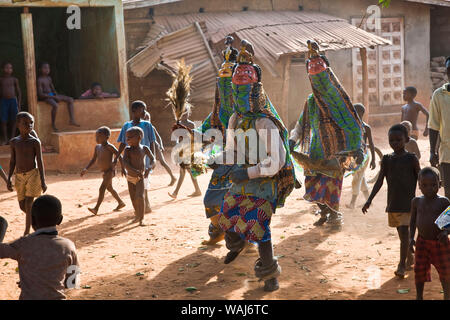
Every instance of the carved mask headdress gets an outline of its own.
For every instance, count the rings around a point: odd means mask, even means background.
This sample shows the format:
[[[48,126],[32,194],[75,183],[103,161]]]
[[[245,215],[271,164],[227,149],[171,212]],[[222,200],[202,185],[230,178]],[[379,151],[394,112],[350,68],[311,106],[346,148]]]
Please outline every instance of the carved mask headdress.
[[[329,62],[325,56],[319,53],[319,46],[317,42],[307,40],[308,51],[307,70],[311,85],[313,94],[308,97],[303,111],[302,122],[302,127],[301,150],[309,154],[310,158],[315,161],[323,159],[328,160],[341,154],[346,154],[360,152],[362,143],[362,124],[353,106],[347,93],[338,80],[329,66]],[[311,134],[318,135],[314,141],[321,141],[320,146],[311,146]],[[315,121],[314,119],[320,119],[320,124]]]

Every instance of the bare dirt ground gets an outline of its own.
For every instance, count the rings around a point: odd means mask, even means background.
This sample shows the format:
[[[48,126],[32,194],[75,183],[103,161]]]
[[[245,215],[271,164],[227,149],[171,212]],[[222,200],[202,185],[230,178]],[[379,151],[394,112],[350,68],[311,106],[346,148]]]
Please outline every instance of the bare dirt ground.
[[[128,206],[120,212],[112,212],[116,205],[111,195],[107,194],[98,216],[93,216],[86,208],[95,204],[101,179],[100,173],[92,173],[81,179],[78,175],[48,175],[48,193],[58,196],[63,204],[64,220],[59,229],[61,234],[75,242],[82,270],[82,288],[68,291],[69,299],[399,299],[415,299],[414,274],[411,270],[407,279],[401,280],[395,278],[393,273],[397,265],[399,256],[399,241],[395,228],[388,228],[386,210],[386,186],[380,191],[367,215],[363,215],[359,206],[363,204],[363,195],[358,200],[356,210],[349,210],[344,207],[351,197],[351,177],[345,178],[341,204],[345,223],[341,232],[331,234],[326,227],[315,228],[312,224],[317,218],[314,213],[317,207],[301,199],[305,189],[295,190],[288,199],[285,207],[277,211],[271,223],[274,246],[281,266],[280,289],[273,293],[265,293],[253,274],[253,267],[258,252],[253,248],[243,252],[233,263],[224,266],[223,259],[227,251],[223,242],[213,247],[202,246],[201,241],[207,238],[208,221],[204,215],[202,197],[188,198],[193,189],[190,179],[186,178],[178,199],[172,200],[167,194],[174,187],[167,187],[170,178],[158,164],[153,179],[150,194],[153,212],[146,215],[145,221],[148,225],[144,227],[128,224],[133,214],[124,177],[115,178],[114,186]],[[21,236],[24,226],[24,215],[20,212],[15,193],[6,192],[3,185],[0,192],[1,213],[10,225],[4,242],[9,242]],[[5,259],[0,262],[0,299],[17,299],[19,295],[17,265],[16,261]],[[434,282],[425,286],[425,299],[442,299],[441,289],[437,274],[433,267],[432,277]],[[374,128],[375,143],[384,153],[389,152],[386,128]],[[428,165],[428,140],[421,135],[419,142],[422,153],[421,166]],[[202,192],[206,190],[210,174],[199,177]],[[369,179],[377,172],[369,169],[366,175]],[[195,287],[197,291],[187,292],[186,287]]]

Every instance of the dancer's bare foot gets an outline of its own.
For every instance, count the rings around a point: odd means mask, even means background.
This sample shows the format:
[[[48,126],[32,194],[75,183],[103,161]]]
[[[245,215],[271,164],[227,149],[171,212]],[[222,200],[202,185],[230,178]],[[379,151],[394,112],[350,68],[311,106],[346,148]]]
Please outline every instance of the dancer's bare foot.
[[[190,197],[194,197],[201,196],[202,195],[201,191],[195,191],[195,192],[187,196]]]
[[[176,199],[177,198],[177,194],[175,193],[171,194],[169,191],[168,194],[171,198]]]
[[[394,273],[395,275],[401,279],[405,279],[406,278],[405,267],[406,266],[399,265],[397,269]]]
[[[73,121],[69,123],[72,127],[73,126],[79,127],[81,126],[77,123]]]
[[[95,215],[97,215],[98,211],[98,209],[94,208],[88,208],[89,211]]]
[[[201,245],[214,245],[223,240],[224,240],[224,233],[223,233],[218,236],[214,238],[209,238],[211,239],[202,241]]]
[[[142,221],[144,220],[140,220],[139,222],[139,226],[146,226],[146,224]]]
[[[145,213],[151,213],[152,211],[151,207],[149,206],[145,208]]]
[[[118,206],[112,211],[118,211],[126,206],[127,205],[123,202],[119,203]]]

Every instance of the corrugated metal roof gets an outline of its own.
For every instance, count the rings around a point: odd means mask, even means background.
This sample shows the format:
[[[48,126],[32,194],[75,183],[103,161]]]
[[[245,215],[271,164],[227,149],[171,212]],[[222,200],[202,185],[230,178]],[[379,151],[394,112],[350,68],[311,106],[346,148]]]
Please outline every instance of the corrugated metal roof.
[[[194,23],[181,29],[163,36],[152,43],[128,61],[129,69],[136,77],[145,77],[160,63],[168,66],[175,71],[176,67],[176,61],[182,58],[184,58],[187,65],[192,65],[191,75],[193,75],[191,101],[206,101],[214,98],[215,80],[217,72],[209,55],[202,38]]]
[[[133,9],[158,5],[163,4],[182,1],[184,0],[122,0],[124,10],[125,9]]]
[[[420,3],[431,5],[443,6],[447,6],[450,7],[450,0],[407,0],[405,1]]]
[[[317,41],[323,50],[338,50],[342,49],[366,47],[391,44],[390,41],[353,26],[345,20],[315,11],[246,11],[242,12],[217,12],[195,13],[180,15],[154,16],[157,25],[164,26],[167,32],[172,32],[198,21],[204,21],[209,39],[215,44],[221,42],[229,34],[234,34],[239,39],[246,39],[254,44],[255,56],[264,66],[273,70],[278,59],[283,55],[295,54],[308,51],[306,44],[307,39]]]

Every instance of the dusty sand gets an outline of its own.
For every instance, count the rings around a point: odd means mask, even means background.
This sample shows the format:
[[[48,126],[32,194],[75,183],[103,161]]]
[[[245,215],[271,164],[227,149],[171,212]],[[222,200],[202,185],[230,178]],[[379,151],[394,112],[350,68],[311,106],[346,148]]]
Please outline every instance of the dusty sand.
[[[351,177],[345,178],[341,206],[344,213],[345,224],[341,232],[331,234],[326,227],[315,228],[312,224],[317,218],[314,214],[315,206],[301,199],[304,193],[304,189],[294,191],[287,201],[285,208],[278,210],[272,220],[272,231],[276,254],[281,265],[280,290],[273,293],[265,293],[253,273],[253,266],[258,254],[254,248],[245,251],[230,265],[223,265],[223,259],[227,251],[223,242],[213,247],[202,246],[201,241],[207,238],[208,222],[205,218],[202,197],[188,198],[193,189],[190,179],[186,178],[178,199],[172,200],[167,194],[174,187],[166,187],[170,179],[161,166],[157,165],[150,194],[153,212],[146,215],[147,227],[138,227],[129,223],[133,213],[124,177],[115,178],[114,186],[128,206],[120,212],[112,212],[116,205],[111,195],[107,194],[98,216],[93,216],[86,208],[95,204],[101,179],[100,173],[91,173],[81,179],[78,175],[48,175],[48,193],[58,196],[63,203],[64,219],[59,233],[75,242],[82,270],[82,288],[68,291],[69,299],[402,299],[411,299],[415,298],[414,273],[410,270],[408,279],[400,280],[395,278],[393,273],[398,263],[399,242],[396,230],[388,227],[385,210],[386,198],[386,185],[380,192],[366,216],[361,213],[361,209],[349,210],[344,207],[351,197]],[[24,226],[24,215],[20,212],[15,193],[6,192],[2,184],[0,195],[1,213],[10,225],[4,242],[9,242],[21,236]],[[5,259],[0,262],[0,299],[17,299],[19,295],[17,265],[16,261]],[[437,274],[433,267],[432,277],[434,282],[425,286],[425,299],[442,299],[441,289]],[[374,128],[375,143],[386,153],[390,151],[386,141],[386,129]],[[201,189],[205,192],[210,173],[199,178]],[[421,137],[418,142],[422,150],[428,150],[427,138]],[[368,282],[369,274],[380,274],[379,288],[376,280]],[[428,152],[423,152],[421,166],[428,165]],[[376,173],[369,169],[366,176],[371,179]],[[409,289],[409,293],[399,294],[397,289]],[[359,207],[364,201],[362,194],[356,203]],[[186,287],[197,287],[193,293],[186,291]]]

